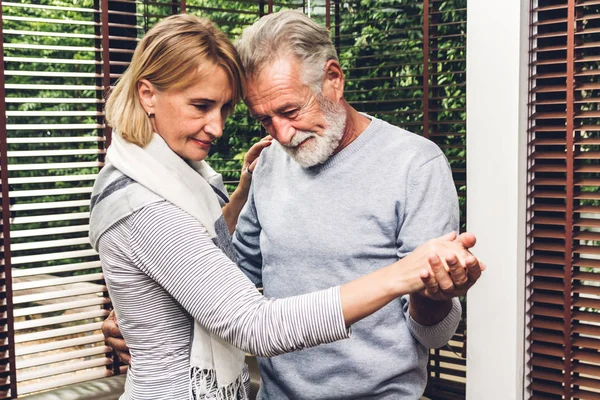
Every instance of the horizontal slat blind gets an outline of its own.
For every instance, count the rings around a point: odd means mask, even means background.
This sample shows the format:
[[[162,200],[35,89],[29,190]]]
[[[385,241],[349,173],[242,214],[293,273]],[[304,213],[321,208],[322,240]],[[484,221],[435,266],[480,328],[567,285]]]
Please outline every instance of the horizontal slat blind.
[[[600,125],[599,65],[600,57],[600,1],[568,0],[556,1],[540,0],[532,8],[530,97],[531,107],[529,138],[529,204],[528,345],[530,390],[533,397],[591,399],[600,399],[600,359],[597,354],[600,349],[600,286],[598,242],[600,238],[599,194],[600,172],[598,152]]]
[[[15,350],[19,396],[68,384],[112,375],[113,360],[99,330],[101,322],[106,316],[110,305],[97,254],[88,243],[90,192],[105,155],[105,141],[103,111],[105,88],[120,75],[135,46],[135,36],[122,35],[123,30],[140,28],[122,17],[117,22],[112,18],[113,11],[105,12],[112,17],[103,24],[100,2],[88,0],[76,3],[50,1],[34,4],[19,2],[2,2],[6,106],[8,196],[11,206],[9,218],[3,221],[10,224]],[[110,76],[105,79],[103,56],[110,54]],[[111,28],[112,37],[105,36],[102,26]],[[109,43],[113,46],[110,52],[102,46]]]
[[[340,58],[346,75],[346,96],[351,105],[362,111],[384,119],[393,124],[419,134],[423,134],[423,2],[415,0],[385,0],[364,2],[355,1],[347,3],[347,7],[340,11],[339,35],[334,38],[338,41]]]
[[[0,387],[0,398],[4,399],[17,397],[14,328],[14,321],[12,287],[10,228],[10,203],[9,199],[7,147],[5,82],[4,63],[4,43],[0,40],[0,172],[1,202],[0,212],[2,223],[2,264],[0,271],[0,284],[2,288],[0,292],[0,312],[2,313],[1,342],[0,350],[2,354],[1,360]],[[0,6],[0,32],[4,32],[3,23],[3,11]]]
[[[461,230],[465,230],[466,222],[466,20],[467,5],[465,0],[442,1],[436,0],[424,1],[424,75],[423,79],[425,99],[423,113],[424,135],[439,145],[444,152],[452,168],[453,176],[460,202]],[[466,346],[466,310],[463,309],[463,319],[453,340],[449,344],[453,351],[446,348],[432,351],[430,366],[430,377],[426,394],[433,398],[465,398],[466,368],[465,350]],[[466,309],[466,302],[462,305]]]

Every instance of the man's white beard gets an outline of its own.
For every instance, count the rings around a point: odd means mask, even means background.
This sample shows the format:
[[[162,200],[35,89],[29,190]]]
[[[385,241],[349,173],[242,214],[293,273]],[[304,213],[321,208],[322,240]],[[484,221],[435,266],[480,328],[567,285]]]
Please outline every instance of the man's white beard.
[[[297,162],[303,167],[307,168],[323,163],[330,158],[333,153],[338,147],[344,132],[347,114],[344,107],[331,101],[323,96],[318,96],[318,100],[326,121],[327,127],[321,136],[314,132],[297,130],[289,144],[283,146],[284,150]],[[310,139],[300,147],[297,146],[307,139]]]

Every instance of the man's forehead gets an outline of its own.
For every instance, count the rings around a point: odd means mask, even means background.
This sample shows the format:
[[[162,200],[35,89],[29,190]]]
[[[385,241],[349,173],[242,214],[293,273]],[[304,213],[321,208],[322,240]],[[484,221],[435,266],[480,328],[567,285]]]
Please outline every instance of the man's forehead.
[[[268,111],[275,111],[287,105],[293,105],[302,102],[308,88],[303,82],[297,70],[284,62],[271,65],[261,70],[257,76],[248,77],[247,84],[247,93],[245,101],[253,114],[258,114],[260,110],[257,109],[268,108]]]
[[[301,81],[301,62],[294,57],[290,56],[286,57],[279,57],[261,67],[259,70],[247,77],[248,85],[256,88],[261,87],[270,86],[276,84],[280,84],[283,82],[278,82],[279,79],[292,83],[295,81]]]

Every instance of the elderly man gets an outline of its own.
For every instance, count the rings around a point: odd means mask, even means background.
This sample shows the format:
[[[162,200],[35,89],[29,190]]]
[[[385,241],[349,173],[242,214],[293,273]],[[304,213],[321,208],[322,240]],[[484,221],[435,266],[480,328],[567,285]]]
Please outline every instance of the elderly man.
[[[254,174],[250,197],[238,223],[234,241],[239,257],[238,264],[269,297],[287,297],[325,288],[352,280],[408,254],[425,241],[458,229],[458,203],[450,169],[442,151],[430,141],[355,110],[344,99],[344,76],[328,31],[300,13],[288,11],[266,16],[244,31],[237,45],[248,80],[246,102],[252,114],[278,143],[265,151]],[[352,339],[267,359],[259,359],[262,381],[260,399],[418,399],[425,389],[428,348],[442,346],[452,337],[460,319],[461,309],[458,299],[452,299],[456,286],[445,280],[440,283],[445,295],[432,299],[416,294],[395,302],[353,326]],[[456,282],[460,290],[464,291],[465,282]]]
[[[432,142],[353,109],[344,99],[344,76],[327,30],[299,12],[285,11],[264,17],[243,32],[237,47],[248,78],[246,102],[252,114],[278,143],[265,150],[255,171],[250,196],[240,218],[233,238],[240,268],[270,297],[289,297],[345,283],[387,265],[408,254],[425,241],[458,230],[458,202],[449,166],[441,150]],[[461,306],[456,296],[464,293],[478,280],[479,274],[452,276],[439,264],[433,266],[435,278],[426,283],[429,290],[394,301],[376,313],[353,325],[351,339],[271,358],[259,358],[262,382],[259,398],[264,400],[287,399],[418,399],[423,393],[427,379],[426,367],[429,349],[442,346],[453,336],[461,316]],[[473,237],[458,238],[467,249],[474,244]],[[108,322],[105,331],[114,326]]]

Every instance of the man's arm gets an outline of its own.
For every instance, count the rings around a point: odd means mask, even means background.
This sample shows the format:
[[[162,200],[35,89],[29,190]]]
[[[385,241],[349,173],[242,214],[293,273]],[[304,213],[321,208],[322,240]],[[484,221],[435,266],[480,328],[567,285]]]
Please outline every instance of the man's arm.
[[[432,238],[441,236],[450,232],[457,232],[459,227],[459,212],[457,195],[449,166],[445,157],[441,153],[413,168],[408,179],[407,195],[403,206],[402,223],[398,230],[397,244],[399,257],[404,257],[421,244]],[[462,309],[457,298],[447,297],[432,298],[425,292],[406,296],[401,300],[410,331],[417,340],[427,347],[438,347],[446,343],[453,335],[459,323]],[[444,277],[440,270],[434,277]],[[435,279],[430,285],[438,283]]]
[[[257,214],[254,195],[254,190],[255,184],[251,186],[248,200],[242,210],[238,220],[237,226],[232,238],[234,247],[237,255],[237,265],[248,277],[255,285],[262,286],[262,256],[260,246],[260,234],[262,229]]]

